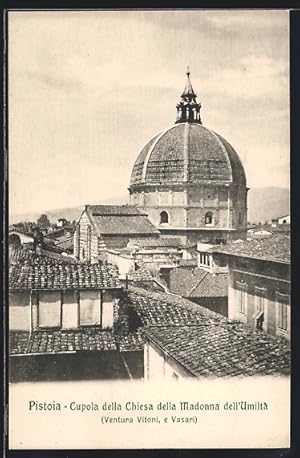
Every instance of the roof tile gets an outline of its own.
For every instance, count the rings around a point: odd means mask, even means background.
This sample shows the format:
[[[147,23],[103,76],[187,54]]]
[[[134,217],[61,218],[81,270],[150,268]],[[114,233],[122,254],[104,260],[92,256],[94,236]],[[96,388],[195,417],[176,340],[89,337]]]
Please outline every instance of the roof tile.
[[[290,236],[287,234],[280,234],[275,234],[269,237],[263,238],[247,239],[246,241],[242,241],[238,243],[233,242],[222,247],[217,247],[212,250],[215,253],[223,253],[235,256],[239,256],[264,260],[278,262],[290,263]]]
[[[70,289],[94,289],[117,288],[121,287],[119,280],[117,268],[107,262],[87,263],[80,263],[63,256],[55,257],[51,257],[36,253],[32,250],[23,248],[11,253],[9,267],[9,290],[51,289],[55,290]]]
[[[66,353],[86,350],[89,351],[108,351],[117,350],[116,344],[112,332],[93,328],[85,329],[67,331],[49,331],[37,331],[30,334],[29,332],[15,332],[11,331],[9,335],[10,340],[9,345],[11,355],[41,353]]]
[[[195,376],[199,377],[204,376],[218,377],[227,376],[242,376],[262,374],[283,375],[290,374],[290,349],[288,344],[284,339],[266,335],[262,332],[254,330],[248,331],[243,324],[228,321],[216,322],[208,325],[201,323],[193,326],[169,327],[149,327],[145,329],[145,334]]]

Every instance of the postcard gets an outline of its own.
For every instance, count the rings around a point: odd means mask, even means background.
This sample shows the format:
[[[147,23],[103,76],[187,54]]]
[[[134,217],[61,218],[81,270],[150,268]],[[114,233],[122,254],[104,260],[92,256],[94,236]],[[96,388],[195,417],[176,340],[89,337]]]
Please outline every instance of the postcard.
[[[9,300],[6,308],[9,322],[9,382],[8,449],[119,449],[290,448],[290,386],[291,358],[289,154],[289,10],[136,10],[9,10],[7,16],[7,33],[9,216]]]

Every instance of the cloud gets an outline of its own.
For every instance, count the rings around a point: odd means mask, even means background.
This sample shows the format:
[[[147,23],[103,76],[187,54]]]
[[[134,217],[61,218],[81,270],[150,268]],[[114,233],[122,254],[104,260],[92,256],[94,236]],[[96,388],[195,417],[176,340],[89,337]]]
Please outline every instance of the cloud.
[[[184,86],[186,64],[191,63],[193,85],[203,106],[203,122],[230,140],[250,169],[251,186],[262,182],[271,161],[277,163],[272,180],[282,180],[281,167],[285,168],[287,149],[278,146],[287,144],[288,96],[288,37],[285,12],[191,11],[97,12],[13,13],[10,26],[9,61],[10,133],[10,183],[12,187],[12,202],[15,207],[42,208],[43,202],[52,207],[71,205],[75,200],[85,202],[99,200],[127,188],[132,165],[140,150],[149,139],[175,121],[177,103]],[[255,171],[258,159],[263,153],[266,160],[262,160],[259,172]]]
[[[289,94],[288,90],[289,86],[288,71],[286,63],[264,56],[258,56],[250,55],[241,59],[240,62],[222,69],[218,73],[217,78],[211,78],[203,80],[201,85],[205,93],[214,95],[219,94],[225,96],[229,96],[233,98],[242,98],[248,100],[252,98],[263,100],[267,98],[280,99],[287,99]]]
[[[27,76],[30,80],[37,81],[42,84],[51,89],[69,92],[70,91],[76,91],[82,88],[82,81],[79,79],[69,78],[64,75],[60,76],[57,72],[49,73],[45,73],[37,71],[28,71],[24,73],[23,72],[23,76]]]

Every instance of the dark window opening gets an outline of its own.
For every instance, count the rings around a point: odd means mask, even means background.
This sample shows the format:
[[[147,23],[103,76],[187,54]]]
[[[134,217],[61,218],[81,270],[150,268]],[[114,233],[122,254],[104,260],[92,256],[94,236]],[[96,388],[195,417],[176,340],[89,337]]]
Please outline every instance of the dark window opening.
[[[264,319],[264,315],[262,312],[259,317],[258,315],[258,317],[256,321],[256,327],[258,330],[262,330],[263,328]]]
[[[205,215],[205,224],[213,224],[213,216],[212,212],[207,212]]]
[[[169,222],[169,217],[167,212],[165,211],[164,211],[160,213],[160,224],[167,223]]]

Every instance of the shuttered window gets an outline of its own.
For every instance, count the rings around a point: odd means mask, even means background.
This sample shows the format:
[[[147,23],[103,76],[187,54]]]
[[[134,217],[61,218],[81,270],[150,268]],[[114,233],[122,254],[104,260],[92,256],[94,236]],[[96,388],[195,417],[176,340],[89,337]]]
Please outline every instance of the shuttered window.
[[[247,284],[243,283],[245,282],[236,282],[236,297],[237,309],[239,313],[246,314],[246,306],[247,288]]]
[[[38,322],[39,327],[61,327],[61,292],[54,292],[50,291],[48,292],[40,292],[39,295],[39,324]]]
[[[288,315],[287,304],[282,303],[278,303],[278,327],[284,330],[287,330]]]
[[[264,312],[265,301],[265,297],[264,296],[266,291],[265,288],[255,287],[255,300],[256,310],[259,311]]]
[[[102,311],[102,327],[105,328],[112,328],[113,326],[113,311],[114,305],[113,298],[110,294],[106,293],[103,294]]]
[[[276,295],[277,309],[277,325],[281,330],[286,331],[288,330],[288,318],[289,296],[286,294],[282,294],[278,292]]]
[[[80,325],[100,325],[101,322],[100,315],[101,308],[100,293],[99,291],[93,291],[80,291]]]
[[[62,327],[65,329],[70,329],[77,328],[78,324],[78,308],[79,306],[78,295],[77,291],[65,291],[63,294],[63,306]]]

